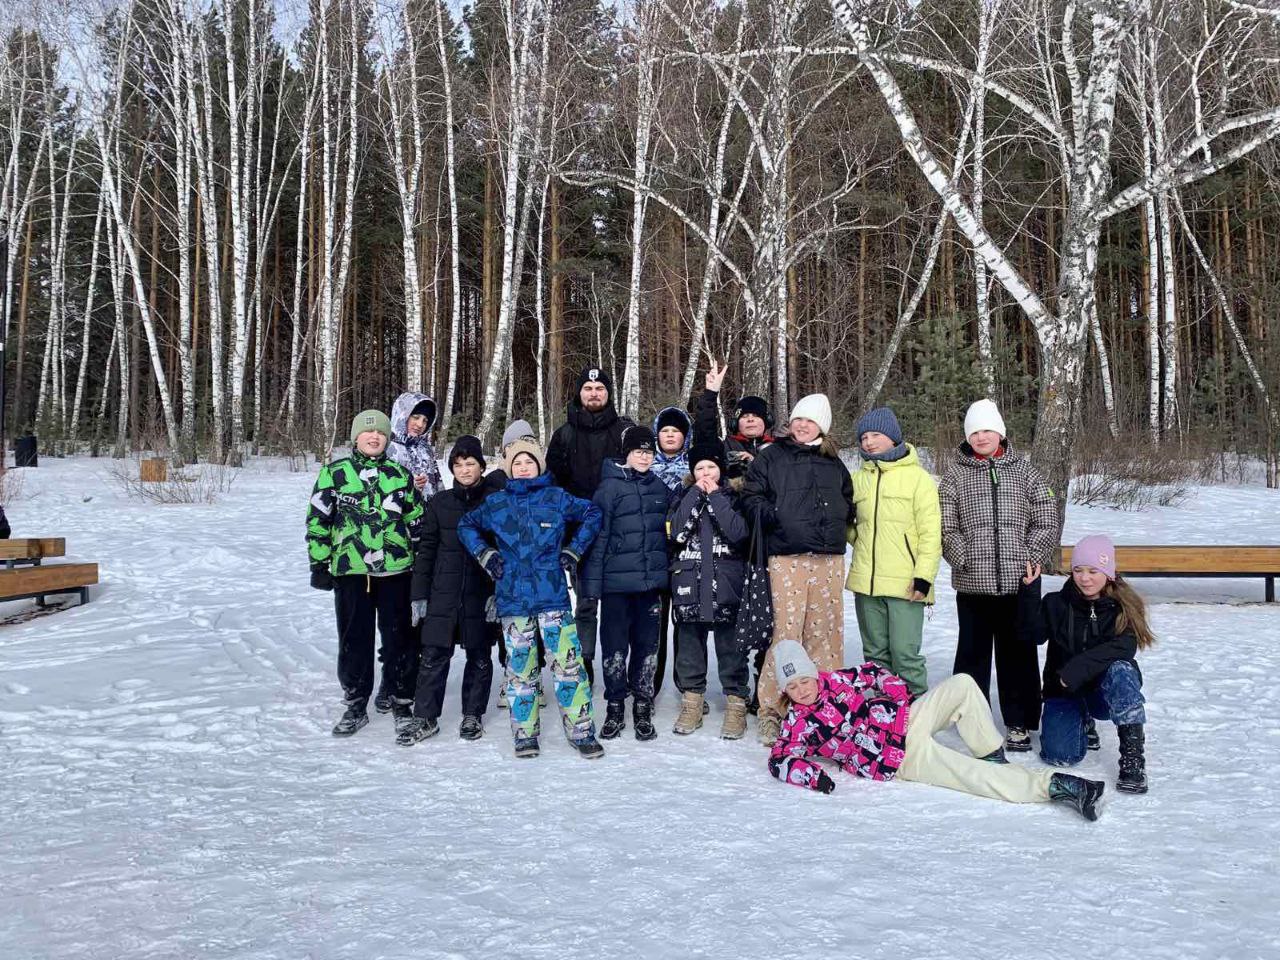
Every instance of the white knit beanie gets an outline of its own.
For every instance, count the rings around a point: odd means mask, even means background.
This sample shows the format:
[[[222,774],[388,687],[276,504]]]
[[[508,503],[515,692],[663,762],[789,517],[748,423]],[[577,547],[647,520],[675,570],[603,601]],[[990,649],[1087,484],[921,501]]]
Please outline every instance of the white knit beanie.
[[[978,431],[989,430],[998,433],[1002,438],[1006,438],[1006,427],[1003,419],[996,405],[992,400],[984,398],[974,402],[968,409],[964,423],[964,435],[966,440]]]
[[[818,668],[799,642],[792,640],[781,640],[774,645],[772,651],[775,662],[777,684],[780,689],[785,689],[786,685],[794,680],[806,677],[818,680]]]
[[[808,395],[799,400],[792,410],[790,415],[789,420],[800,418],[808,419],[818,424],[822,434],[827,435],[830,431],[832,420],[832,413],[829,399],[825,394],[817,393]]]

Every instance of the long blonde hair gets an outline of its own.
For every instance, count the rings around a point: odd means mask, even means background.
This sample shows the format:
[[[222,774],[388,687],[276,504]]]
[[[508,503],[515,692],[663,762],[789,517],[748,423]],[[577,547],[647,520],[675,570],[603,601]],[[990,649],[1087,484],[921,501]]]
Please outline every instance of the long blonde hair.
[[[1148,624],[1145,603],[1139,594],[1118,573],[1115,579],[1107,582],[1103,589],[1103,595],[1115,600],[1121,609],[1115,626],[1118,635],[1128,631],[1134,634],[1139,649],[1146,649],[1152,646],[1156,639]]]

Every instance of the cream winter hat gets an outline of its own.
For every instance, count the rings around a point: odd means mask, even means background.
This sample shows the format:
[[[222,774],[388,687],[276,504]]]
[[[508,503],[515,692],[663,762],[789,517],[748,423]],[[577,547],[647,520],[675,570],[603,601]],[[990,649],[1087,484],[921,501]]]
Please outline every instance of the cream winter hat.
[[[823,435],[829,434],[832,422],[832,413],[829,398],[825,394],[817,393],[805,396],[795,405],[790,414],[789,420],[800,418],[808,419],[818,424]]]
[[[777,682],[779,688],[785,689],[786,685],[794,680],[807,677],[818,680],[818,668],[799,642],[792,640],[781,640],[774,645],[772,651],[775,663]]]
[[[1007,436],[1005,423],[996,405],[992,400],[984,398],[974,402],[968,409],[964,423],[964,435],[966,440],[976,432],[986,430],[997,432],[1003,439]]]

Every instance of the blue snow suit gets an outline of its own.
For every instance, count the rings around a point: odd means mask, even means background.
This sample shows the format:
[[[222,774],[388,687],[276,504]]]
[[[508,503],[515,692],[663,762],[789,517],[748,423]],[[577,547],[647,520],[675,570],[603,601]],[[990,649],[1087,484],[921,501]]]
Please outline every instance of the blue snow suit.
[[[590,502],[573,496],[555,485],[550,473],[531,479],[510,479],[505,489],[491,494],[475,509],[464,515],[458,526],[458,537],[464,548],[479,560],[489,548],[496,548],[503,561],[503,575],[496,585],[496,613],[501,617],[535,616],[540,613],[571,610],[564,572],[560,564],[560,551],[565,548],[582,558],[601,527],[601,511]],[[579,524],[573,538],[565,545],[566,524]]]
[[[686,412],[677,407],[666,407],[654,417],[652,428],[656,437],[665,414],[670,415],[668,419],[682,420],[683,446],[675,455],[668,455],[662,451],[660,445],[656,449],[651,471],[657,474],[670,491],[676,491],[681,487],[684,479],[690,472],[688,453],[692,436],[692,421]]]
[[[666,521],[671,495],[663,481],[652,471],[638,472],[612,459],[602,464],[601,481],[592,501],[602,514],[601,534],[584,560],[581,578],[582,594],[590,598],[600,598],[606,594],[641,593],[653,590],[666,590],[668,586],[668,556]]]

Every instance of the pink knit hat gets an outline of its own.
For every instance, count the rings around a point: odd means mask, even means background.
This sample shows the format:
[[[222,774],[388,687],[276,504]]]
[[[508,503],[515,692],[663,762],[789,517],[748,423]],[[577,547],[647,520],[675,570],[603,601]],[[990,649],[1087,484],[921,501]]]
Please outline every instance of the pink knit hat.
[[[1081,567],[1091,567],[1103,572],[1109,580],[1114,581],[1117,575],[1115,551],[1115,547],[1110,538],[1104,535],[1090,535],[1079,541],[1072,551],[1071,562],[1072,568]]]

